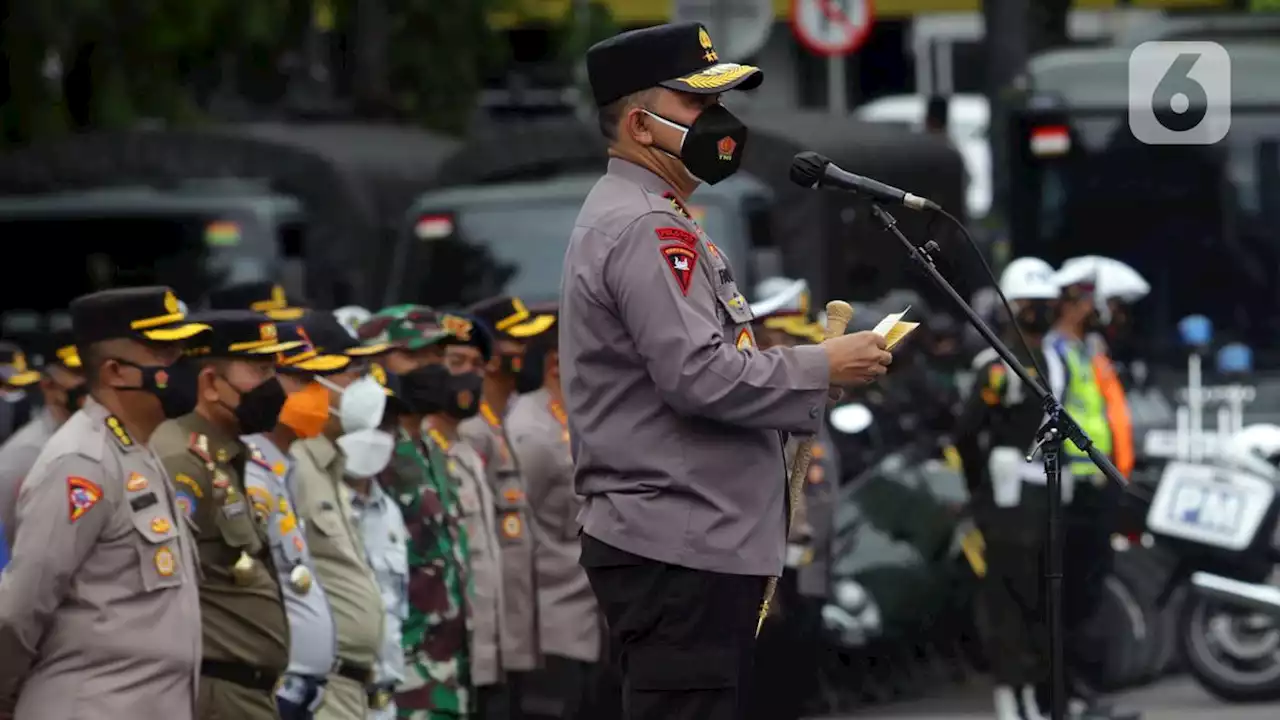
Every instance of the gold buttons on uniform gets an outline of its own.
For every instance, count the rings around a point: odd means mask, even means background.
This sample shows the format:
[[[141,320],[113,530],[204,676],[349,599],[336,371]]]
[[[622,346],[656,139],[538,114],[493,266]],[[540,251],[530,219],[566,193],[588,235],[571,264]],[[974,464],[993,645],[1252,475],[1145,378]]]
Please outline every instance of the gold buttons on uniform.
[[[292,588],[295,592],[301,595],[306,594],[311,588],[313,580],[312,572],[304,565],[298,564],[290,573],[289,580]]]
[[[255,569],[255,564],[253,559],[246,553],[242,551],[239,558],[232,567],[233,578],[238,585],[247,585],[252,581]]]

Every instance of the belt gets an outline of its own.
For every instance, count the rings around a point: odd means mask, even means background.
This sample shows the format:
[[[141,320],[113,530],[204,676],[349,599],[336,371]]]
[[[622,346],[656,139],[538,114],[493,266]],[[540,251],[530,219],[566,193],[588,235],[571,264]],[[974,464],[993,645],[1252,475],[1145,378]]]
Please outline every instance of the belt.
[[[373,680],[373,670],[371,666],[360,664],[338,658],[334,667],[333,673],[356,682],[363,686],[367,686],[371,684]]]
[[[201,675],[238,685],[250,689],[273,693],[280,673],[242,663],[203,659],[201,665]]]

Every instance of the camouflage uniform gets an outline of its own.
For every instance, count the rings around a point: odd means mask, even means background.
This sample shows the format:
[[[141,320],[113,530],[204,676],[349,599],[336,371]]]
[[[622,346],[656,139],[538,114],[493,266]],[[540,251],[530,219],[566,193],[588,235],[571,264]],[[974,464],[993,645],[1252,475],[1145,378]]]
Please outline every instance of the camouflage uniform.
[[[469,636],[469,613],[466,605],[468,576],[468,541],[460,519],[457,498],[443,466],[443,458],[429,458],[420,440],[401,430],[392,463],[395,485],[393,493],[402,512],[409,533],[410,609],[402,629],[402,643],[406,659],[406,678],[396,698],[400,718],[419,720],[470,717],[474,701],[470,679]]]

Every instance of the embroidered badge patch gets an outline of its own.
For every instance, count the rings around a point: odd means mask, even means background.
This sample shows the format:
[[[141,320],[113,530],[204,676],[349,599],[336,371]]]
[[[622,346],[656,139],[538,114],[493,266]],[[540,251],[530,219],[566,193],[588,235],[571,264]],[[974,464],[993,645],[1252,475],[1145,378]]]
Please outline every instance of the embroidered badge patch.
[[[510,539],[519,538],[523,529],[522,522],[518,513],[512,512],[506,514],[503,519],[501,525],[504,536]]]
[[[172,551],[166,547],[162,547],[157,550],[154,557],[154,562],[157,573],[163,577],[168,577],[173,575],[176,569],[176,562]]]
[[[152,531],[158,534],[167,534],[171,528],[170,522],[165,517],[158,517],[153,519],[150,525]]]
[[[697,243],[697,236],[693,233],[681,228],[675,227],[659,227],[654,230],[660,240],[678,242],[691,248],[696,247]]]
[[[73,523],[80,519],[95,505],[103,498],[102,488],[96,484],[81,477],[69,476],[67,480],[69,511],[69,520]]]
[[[130,476],[127,482],[126,489],[131,492],[136,492],[147,488],[148,482],[145,477],[138,473],[134,472]]]
[[[744,327],[738,333],[736,338],[735,345],[738,350],[744,350],[754,346],[752,337],[750,331]]]
[[[685,246],[662,246],[661,251],[668,266],[679,286],[683,295],[687,296],[691,283],[698,256],[695,251]]]
[[[177,473],[174,477],[174,482],[190,491],[191,495],[196,498],[203,498],[203,490],[197,482],[188,475],[181,473]]]
[[[182,490],[178,490],[175,494],[176,498],[175,503],[179,512],[188,518],[191,517],[196,505],[195,500],[186,492]]]

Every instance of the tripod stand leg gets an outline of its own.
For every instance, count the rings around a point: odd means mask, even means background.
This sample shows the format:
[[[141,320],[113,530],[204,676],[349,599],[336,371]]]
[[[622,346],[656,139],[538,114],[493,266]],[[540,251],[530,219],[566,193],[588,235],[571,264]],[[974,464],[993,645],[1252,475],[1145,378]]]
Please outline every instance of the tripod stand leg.
[[[1062,444],[1061,435],[1051,422],[1042,431],[1041,449],[1046,476],[1047,494],[1047,559],[1045,577],[1045,602],[1049,650],[1050,689],[1049,706],[1051,720],[1065,720],[1068,700],[1066,685],[1063,616],[1063,592],[1064,528],[1062,520],[1062,482],[1060,461]]]

